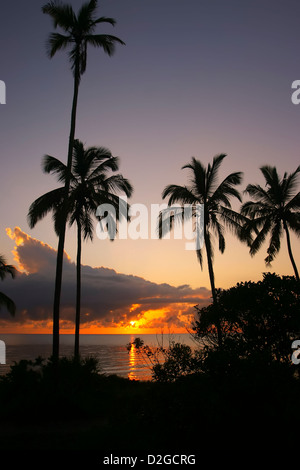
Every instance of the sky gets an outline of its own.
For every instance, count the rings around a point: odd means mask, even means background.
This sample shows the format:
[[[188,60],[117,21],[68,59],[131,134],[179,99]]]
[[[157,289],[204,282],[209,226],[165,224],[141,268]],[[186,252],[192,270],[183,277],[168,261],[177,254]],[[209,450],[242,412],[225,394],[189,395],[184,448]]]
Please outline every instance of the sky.
[[[230,172],[241,171],[245,175],[239,191],[243,192],[248,183],[263,183],[260,167],[266,164],[276,166],[280,174],[294,171],[299,164],[300,124],[300,106],[292,104],[292,83],[300,78],[300,65],[298,56],[300,3],[295,0],[280,1],[276,0],[211,0],[99,0],[98,15],[117,19],[117,26],[105,25],[97,31],[116,35],[127,44],[117,46],[113,57],[108,57],[100,50],[88,50],[87,70],[80,83],[76,136],[88,146],[106,146],[120,159],[120,173],[130,181],[135,189],[130,204],[144,204],[148,209],[150,218],[152,204],[162,204],[162,190],[169,184],[188,184],[188,172],[182,168],[194,156],[206,166],[216,154],[226,153],[220,172],[220,181]],[[33,0],[26,2],[18,0],[2,4],[0,36],[0,79],[6,84],[6,104],[0,104],[1,193],[0,210],[0,230],[1,252],[21,273],[14,281],[5,280],[0,289],[13,298],[18,309],[14,320],[1,310],[0,325],[2,332],[50,332],[54,273],[57,241],[50,214],[30,230],[27,220],[28,207],[36,198],[57,186],[56,178],[42,173],[41,164],[43,154],[50,154],[66,162],[73,88],[73,79],[66,52],[59,52],[51,61],[46,53],[46,40],[53,27],[51,19],[40,10],[45,1]],[[149,332],[159,328],[184,329],[193,314],[195,304],[205,305],[210,301],[210,287],[206,262],[202,272],[194,252],[185,250],[185,240],[130,239],[100,240],[95,231],[94,242],[83,243],[83,284],[82,326],[86,332]],[[266,244],[255,257],[250,257],[248,248],[227,232],[225,254],[215,249],[214,264],[216,287],[228,288],[242,281],[258,281],[266,270],[287,276],[293,274],[284,238],[280,253],[270,267],[265,266]],[[67,230],[62,307],[62,330],[69,333],[73,327],[75,290],[76,230],[72,228]],[[291,241],[296,264],[300,258],[299,241],[292,234]],[[76,12],[82,0],[70,1]]]

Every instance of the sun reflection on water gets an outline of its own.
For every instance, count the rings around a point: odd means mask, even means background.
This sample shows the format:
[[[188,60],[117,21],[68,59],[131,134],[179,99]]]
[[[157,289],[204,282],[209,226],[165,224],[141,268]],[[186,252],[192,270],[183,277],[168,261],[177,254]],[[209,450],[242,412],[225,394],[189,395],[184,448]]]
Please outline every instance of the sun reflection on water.
[[[138,363],[137,352],[134,346],[132,345],[131,344],[131,348],[129,351],[129,365],[130,371],[128,375],[128,378],[131,380],[139,380],[139,379],[136,373],[136,367]],[[134,337],[132,337],[131,340],[132,342],[134,339]]]

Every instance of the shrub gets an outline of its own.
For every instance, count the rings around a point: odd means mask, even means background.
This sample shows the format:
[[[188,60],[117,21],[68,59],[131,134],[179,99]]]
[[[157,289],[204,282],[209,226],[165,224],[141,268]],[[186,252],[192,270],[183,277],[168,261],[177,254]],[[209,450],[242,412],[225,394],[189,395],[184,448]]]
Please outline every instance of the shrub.
[[[230,289],[218,291],[216,305],[210,305],[201,309],[196,306],[197,318],[193,327],[194,337],[200,344],[202,348],[203,365],[206,370],[216,368],[230,369],[234,370],[247,360],[247,365],[252,364],[263,366],[269,366],[274,363],[283,364],[287,366],[291,366],[291,345],[293,340],[299,338],[300,326],[300,286],[294,277],[288,276],[281,277],[275,274],[265,273],[262,281],[240,283]],[[218,347],[216,325],[221,324],[222,340],[222,346]]]
[[[153,380],[160,382],[172,382],[180,377],[199,372],[200,368],[200,364],[197,351],[193,351],[190,346],[173,341],[171,341],[168,348],[161,347],[152,347],[145,345],[143,340],[137,337],[134,341],[128,344],[128,350],[134,347],[139,355],[143,358],[145,363],[151,370]]]

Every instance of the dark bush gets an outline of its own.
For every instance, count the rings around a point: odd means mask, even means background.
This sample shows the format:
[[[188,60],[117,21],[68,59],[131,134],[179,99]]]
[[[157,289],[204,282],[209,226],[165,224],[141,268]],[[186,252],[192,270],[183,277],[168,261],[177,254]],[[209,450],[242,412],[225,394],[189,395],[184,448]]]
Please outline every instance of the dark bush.
[[[249,367],[254,366],[258,369],[275,364],[284,365],[292,370],[296,369],[291,362],[292,342],[300,336],[300,286],[294,277],[286,276],[281,277],[275,274],[265,273],[262,281],[240,283],[230,289],[217,291],[217,304],[200,309],[196,306],[197,318],[194,324],[194,337],[199,343],[202,349],[203,366],[205,371],[211,370],[227,372],[231,370],[235,371],[240,367]],[[222,338],[222,346],[218,346],[216,327],[217,322],[221,326]]]

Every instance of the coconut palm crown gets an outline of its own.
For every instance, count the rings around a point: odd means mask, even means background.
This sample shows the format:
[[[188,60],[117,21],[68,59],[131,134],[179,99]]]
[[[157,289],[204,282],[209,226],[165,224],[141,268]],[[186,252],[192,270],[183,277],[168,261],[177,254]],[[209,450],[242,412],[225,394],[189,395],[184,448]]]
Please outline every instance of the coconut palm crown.
[[[129,207],[126,201],[118,196],[117,192],[123,192],[127,197],[131,196],[133,189],[129,181],[120,174],[115,174],[119,167],[119,157],[113,157],[109,149],[102,147],[90,147],[86,149],[81,141],[75,139],[73,151],[72,168],[70,179],[67,219],[70,226],[77,224],[77,260],[76,264],[77,278],[75,326],[75,344],[74,353],[75,357],[79,357],[79,335],[81,292],[81,261],[82,239],[93,239],[93,220],[97,213],[98,206],[103,204],[112,209],[111,219],[115,217],[116,221],[124,218],[129,219]],[[52,211],[55,231],[59,236],[64,219],[63,207],[65,186],[61,186],[41,196],[31,204],[28,214],[28,223],[32,229],[39,220],[43,219],[48,213]],[[56,158],[45,154],[42,164],[43,172],[55,174],[59,182],[64,183],[68,174],[68,167]]]
[[[69,48],[69,57],[72,70],[78,81],[86,70],[87,58],[87,49],[88,45],[101,48],[111,57],[115,51],[115,43],[126,45],[121,39],[113,35],[105,34],[94,34],[97,25],[107,23],[113,26],[116,24],[116,20],[108,17],[97,17],[96,12],[98,0],[91,0],[81,6],[77,14],[74,11],[71,5],[53,1],[48,2],[42,9],[43,13],[50,15],[53,21],[54,28],[60,27],[65,34],[54,32],[49,35],[47,46],[48,53],[51,59],[58,51]]]
[[[276,167],[265,165],[260,168],[265,181],[265,188],[258,184],[249,184],[244,191],[253,199],[244,203],[241,209],[241,213],[249,219],[244,228],[246,234],[253,234],[250,245],[250,253],[252,256],[256,254],[262,246],[269,234],[270,238],[267,250],[266,264],[270,265],[280,250],[282,237],[285,232],[289,256],[296,279],[299,280],[299,274],[292,251],[290,236],[290,231],[294,232],[297,236],[300,236],[300,192],[296,191],[300,169],[299,165],[295,171],[289,174],[285,172],[283,177],[279,176]]]
[[[194,206],[198,204],[203,204],[204,245],[206,250],[208,267],[213,300],[216,301],[216,295],[215,280],[213,266],[213,245],[212,240],[213,234],[217,237],[219,250],[222,254],[225,249],[225,240],[224,231],[226,226],[238,232],[241,228],[241,224],[242,216],[232,209],[230,200],[232,197],[241,202],[241,196],[236,187],[242,180],[242,172],[235,172],[230,174],[218,185],[218,180],[219,168],[227,154],[221,154],[214,157],[212,164],[208,164],[207,168],[198,160],[193,157],[191,163],[185,165],[181,168],[190,170],[190,184],[187,186],[173,185],[168,185],[164,190],[162,194],[163,198],[169,197],[168,206],[178,203],[182,205],[187,204]],[[162,238],[165,226],[164,220],[170,216],[170,210],[164,210],[160,213],[159,226],[159,233]],[[175,214],[171,215],[171,228],[174,221],[182,219],[182,214],[179,210]],[[197,255],[202,269],[203,264],[202,248],[197,248]],[[189,212],[193,217],[193,211]]]

